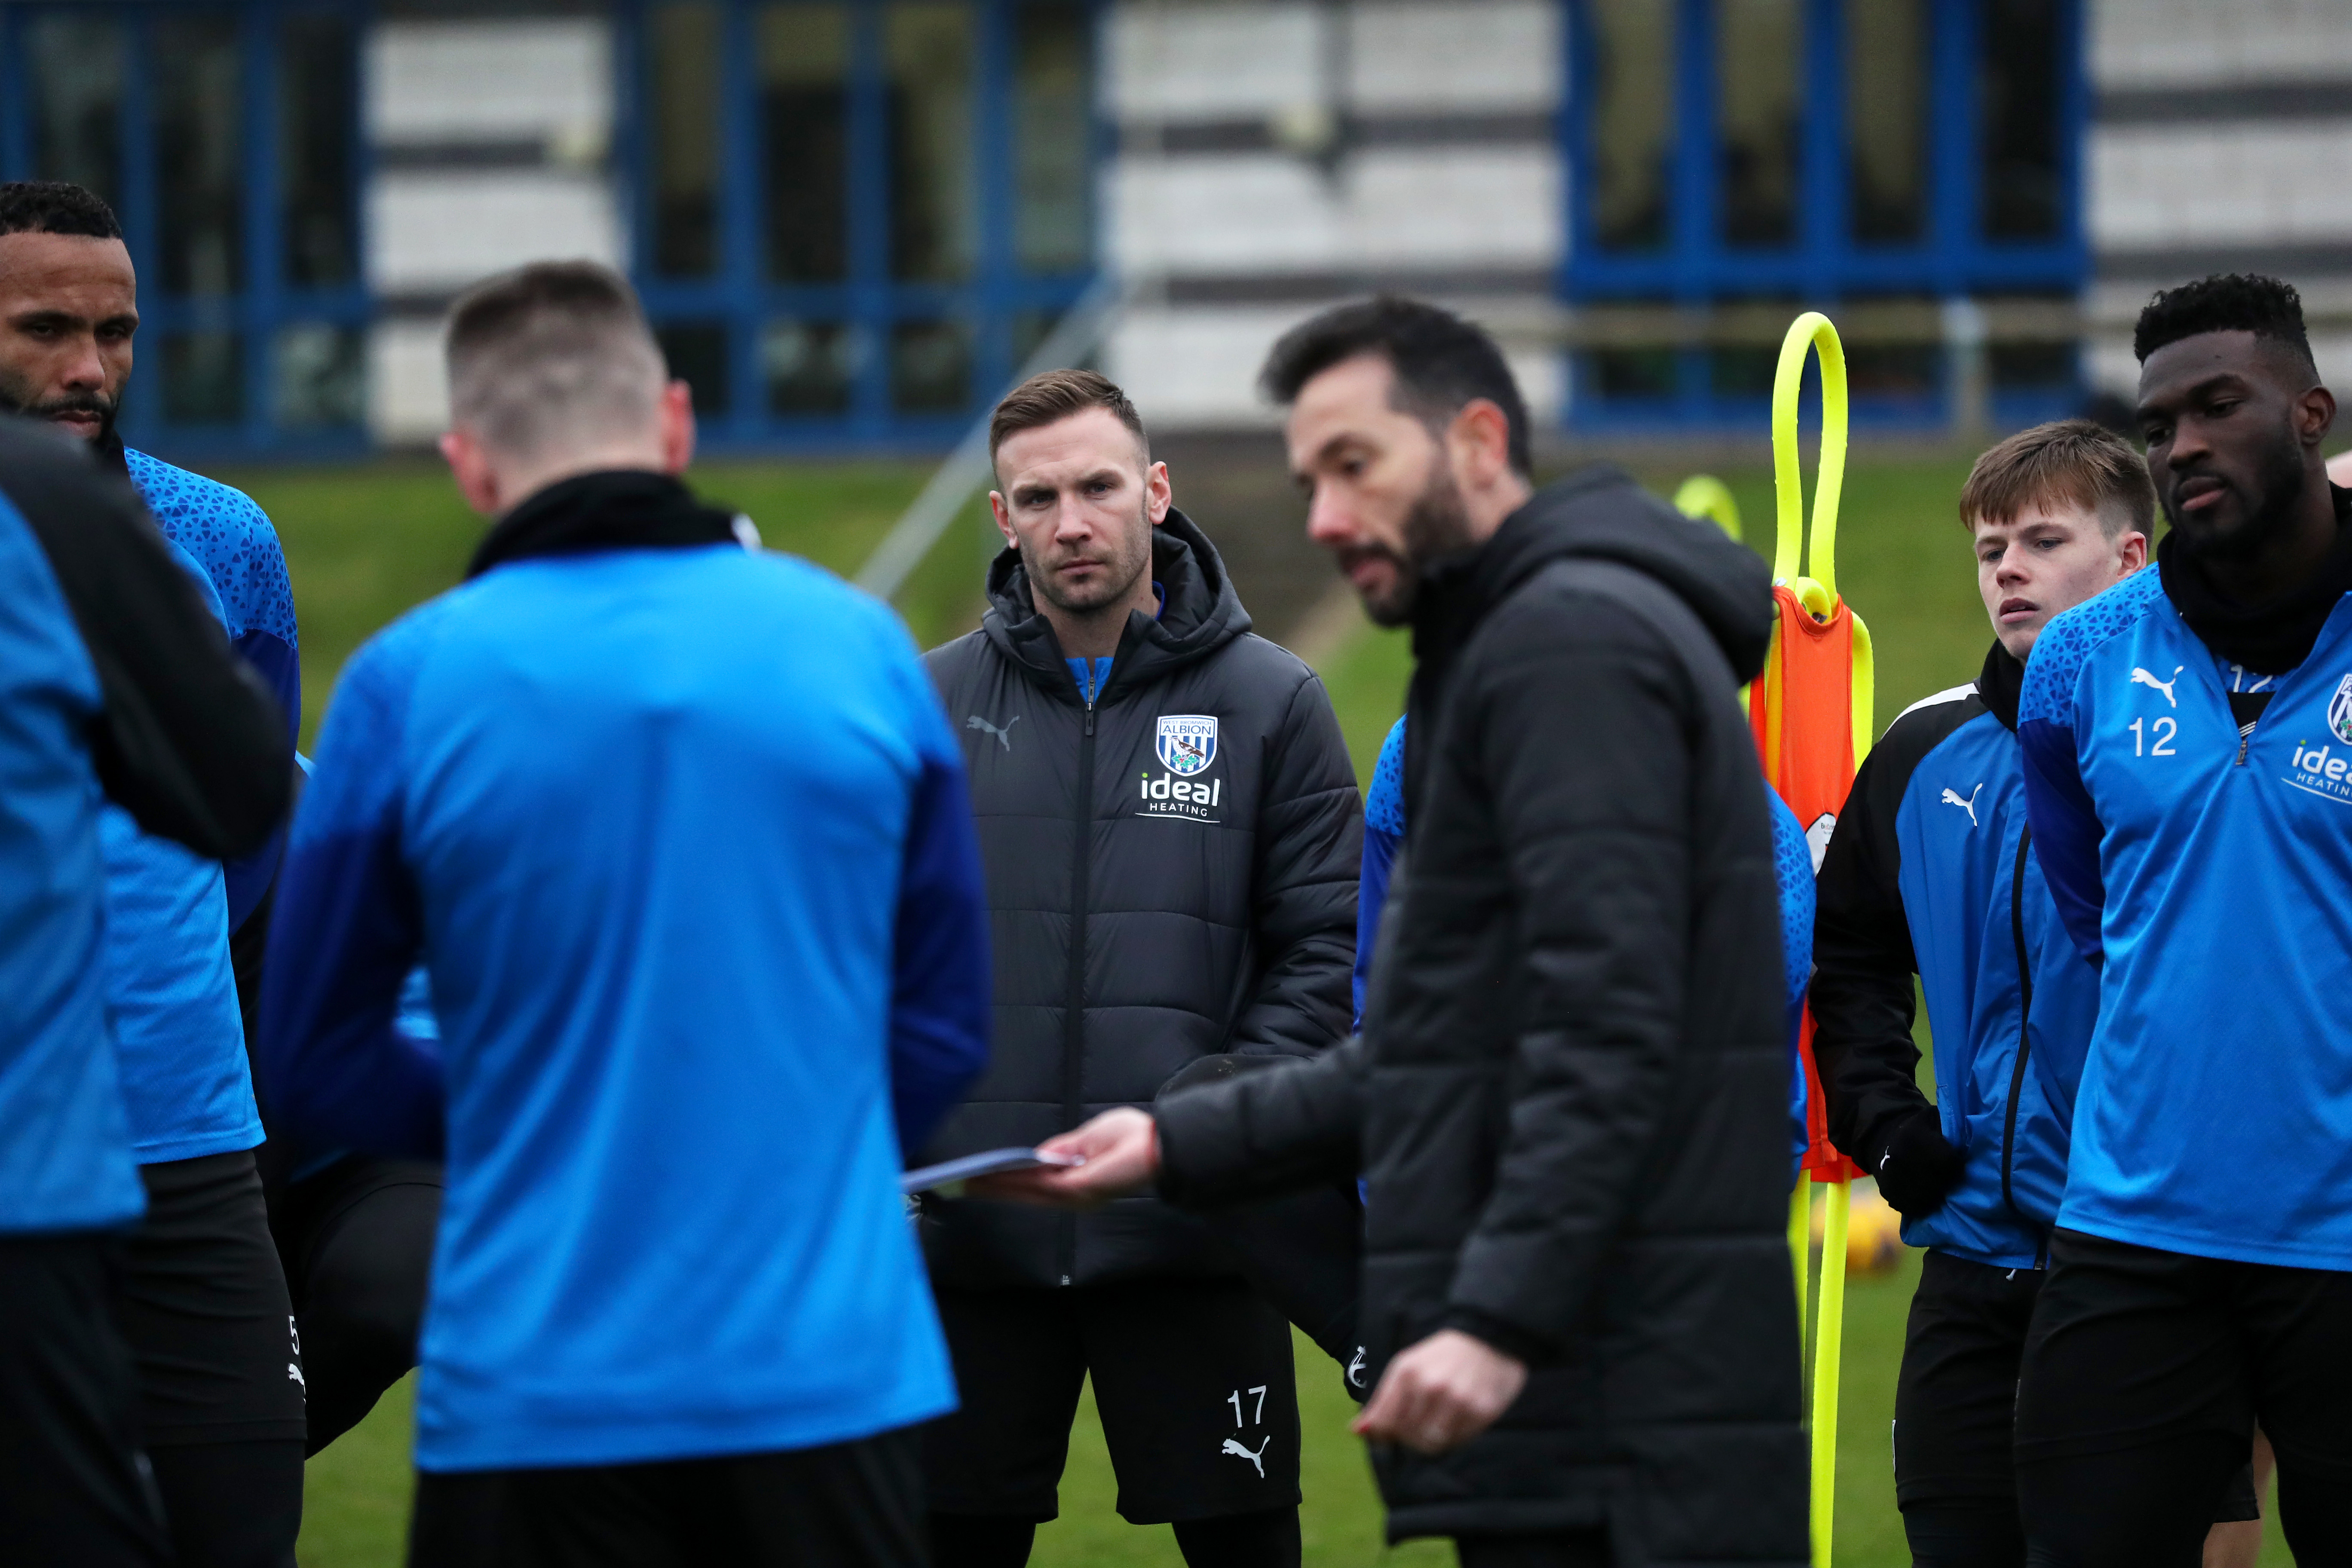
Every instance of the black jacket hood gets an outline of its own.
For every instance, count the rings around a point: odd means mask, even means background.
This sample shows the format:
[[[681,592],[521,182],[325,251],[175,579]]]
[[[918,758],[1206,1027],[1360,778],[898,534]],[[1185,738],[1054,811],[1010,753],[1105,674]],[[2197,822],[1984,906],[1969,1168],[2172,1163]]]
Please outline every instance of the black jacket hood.
[[[1486,543],[1432,567],[1414,619],[1415,656],[1425,658],[1456,642],[1516,587],[1551,561],[1577,557],[1609,560],[1645,573],[1679,596],[1714,637],[1742,685],[1762,672],[1775,616],[1769,568],[1761,558],[1711,523],[1692,520],[1640,489],[1631,476],[1612,464],[1591,466],[1544,488],[1509,517]]]
[[[1172,509],[1153,533],[1152,574],[1166,596],[1158,619],[1132,611],[1118,650],[1110,680],[1097,697],[1199,659],[1250,630],[1252,624],[1212,542],[1181,510]],[[991,642],[1058,700],[1079,701],[1053,626],[1036,608],[1018,551],[1008,545],[991,563],[986,580],[988,604],[982,628]]]

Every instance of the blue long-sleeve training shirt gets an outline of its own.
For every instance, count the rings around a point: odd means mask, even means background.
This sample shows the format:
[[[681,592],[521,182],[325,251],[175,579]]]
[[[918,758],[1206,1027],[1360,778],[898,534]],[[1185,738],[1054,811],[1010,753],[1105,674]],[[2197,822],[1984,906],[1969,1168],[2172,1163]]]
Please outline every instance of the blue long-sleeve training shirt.
[[[2228,700],[2232,686],[2261,680],[2222,662],[2181,621],[2154,565],[2050,622],[2028,666],[2019,716],[2027,804],[2039,855],[2061,914],[2081,952],[2102,963],[2098,1022],[2079,1060],[2052,1060],[2054,1088],[2074,1100],[2073,1148],[2060,1225],[2095,1236],[2191,1255],[2307,1268],[2352,1270],[2352,1040],[2342,1017],[2352,982],[2352,607],[2339,602],[2302,667],[2275,678],[2260,720],[2243,733]]]
[[[123,1085],[139,1160],[155,1163],[252,1148],[261,1141],[229,948],[229,936],[266,892],[282,847],[282,835],[228,868],[140,830],[126,811],[109,804],[100,825],[106,866],[108,1002],[117,1028]],[[291,590],[277,534],[257,506],[238,491],[132,450],[125,453],[130,477],[229,634],[232,646],[261,673],[287,713],[290,735],[300,721],[300,685]]]
[[[265,984],[263,1064],[279,1115],[314,1145],[446,1155],[447,1186],[421,1356],[416,1463],[431,1472],[638,1462],[840,1442],[931,1417],[953,1405],[948,1363],[896,1182],[910,1149],[984,1066],[990,987],[981,874],[958,751],[906,632],[887,608],[803,562],[730,546],[607,551],[504,563],[404,617],[360,649],[342,676],[282,871]],[[439,1043],[394,1029],[397,995],[420,952],[428,965]]]
[[[98,675],[50,563],[21,513],[0,494],[0,1235],[100,1229],[126,1224],[144,1212],[107,1013],[100,795],[87,732],[102,708]]]

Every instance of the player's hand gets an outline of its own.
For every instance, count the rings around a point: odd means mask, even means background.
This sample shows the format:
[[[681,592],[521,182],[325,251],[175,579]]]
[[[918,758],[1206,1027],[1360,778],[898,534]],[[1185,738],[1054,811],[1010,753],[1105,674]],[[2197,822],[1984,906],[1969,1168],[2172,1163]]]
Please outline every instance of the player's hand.
[[[1147,1112],[1132,1108],[1119,1108],[1103,1112],[1074,1131],[1039,1144],[1040,1152],[1078,1156],[1084,1163],[1075,1166],[1036,1168],[975,1178],[965,1189],[970,1197],[1078,1208],[1089,1208],[1147,1189],[1157,1176],[1160,1160],[1155,1121]]]
[[[1403,1351],[1389,1363],[1373,1394],[1352,1424],[1351,1430],[1370,1440],[1398,1443],[1424,1454],[1441,1454],[1481,1434],[1518,1398],[1528,1376],[1527,1364],[1458,1330],[1441,1330]]]

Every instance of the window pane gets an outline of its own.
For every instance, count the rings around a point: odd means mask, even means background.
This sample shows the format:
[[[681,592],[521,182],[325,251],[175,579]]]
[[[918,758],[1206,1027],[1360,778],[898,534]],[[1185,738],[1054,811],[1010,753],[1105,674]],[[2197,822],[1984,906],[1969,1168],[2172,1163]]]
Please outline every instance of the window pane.
[[[1597,240],[1602,249],[1633,251],[1660,248],[1667,242],[1674,109],[1674,7],[1655,0],[1590,0],[1590,18],[1594,56],[1590,129],[1594,190],[1591,211]]]
[[[363,422],[365,381],[364,337],[359,330],[325,322],[308,322],[286,327],[277,336],[276,419],[281,426],[315,427],[354,426]]]
[[[694,278],[711,276],[719,267],[719,193],[720,156],[719,82],[720,16],[715,4],[697,3],[665,5],[652,13],[648,32],[652,101],[646,117],[651,148],[653,270],[666,277]]]
[[[1018,12],[1014,85],[1015,242],[1020,265],[1028,271],[1053,272],[1083,269],[1091,258],[1088,42],[1084,7],[1065,0],[1026,5]]]
[[[123,35],[119,24],[106,20],[50,15],[35,17],[24,35],[27,55],[21,66],[32,98],[33,177],[80,184],[119,207],[121,197],[121,113],[123,93]]]
[[[1677,388],[1677,356],[1672,349],[1608,349],[1593,351],[1585,355],[1591,386],[1602,398],[1661,398],[1674,395]]]
[[[887,43],[890,139],[892,273],[902,279],[955,281],[968,275],[973,252],[974,207],[971,170],[972,16],[964,5],[924,2],[893,5],[887,13]]]
[[[891,337],[891,381],[893,407],[900,413],[955,413],[962,411],[970,401],[971,352],[969,331],[959,322],[919,322],[897,324]]]
[[[1712,348],[1707,354],[1711,389],[1717,397],[1769,398],[1773,391],[1779,354],[1777,349],[1762,346],[1737,345]]]
[[[1849,389],[1855,397],[1923,398],[1935,396],[1944,380],[1944,358],[1941,345],[1932,342],[1856,345],[1847,353]]]
[[[2078,374],[2078,352],[2074,344],[2060,342],[2016,342],[1990,344],[1988,352],[1990,381],[1996,391],[2048,390],[2069,388],[2076,384]]]
[[[1845,5],[1847,156],[1851,194],[1849,222],[1852,238],[1864,243],[1915,243],[1926,236],[1927,0],[1849,0]]]
[[[357,276],[352,169],[356,76],[354,41],[347,21],[339,16],[309,15],[288,17],[281,25],[278,91],[280,110],[278,161],[281,187],[285,280],[297,287],[325,287],[351,283]]]
[[[1800,119],[1800,12],[1798,0],[1717,0],[1717,76],[1721,237],[1727,246],[1783,247],[1795,240]]]
[[[163,409],[166,419],[174,424],[223,424],[239,421],[243,409],[243,365],[240,337],[229,331],[168,333],[163,340]]]
[[[155,85],[154,127],[162,282],[167,293],[215,297],[234,293],[243,287],[238,170],[239,62],[235,23],[226,16],[158,19],[152,34]]]
[[[719,322],[677,322],[660,325],[655,332],[671,377],[688,383],[694,408],[698,416],[723,416],[730,406],[726,325]]]
[[[761,341],[762,369],[770,411],[781,415],[839,415],[848,412],[856,369],[856,333],[841,324],[784,321],[769,323]]]
[[[1985,238],[2020,240],[2057,238],[2062,230],[2059,101],[2060,0],[1985,0],[1980,15],[1981,62],[1979,110],[1982,128],[1982,221]]]
[[[768,273],[774,279],[797,281],[835,281],[847,277],[847,121],[850,23],[845,6],[830,5],[770,5],[760,15],[759,37],[765,166]]]

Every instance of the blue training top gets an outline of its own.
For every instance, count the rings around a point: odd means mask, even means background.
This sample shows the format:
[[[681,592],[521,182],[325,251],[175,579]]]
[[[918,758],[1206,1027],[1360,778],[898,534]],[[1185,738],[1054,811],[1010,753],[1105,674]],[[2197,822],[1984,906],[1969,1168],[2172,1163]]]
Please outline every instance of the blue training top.
[[[413,611],[362,647],[343,674],[287,855],[265,983],[262,1059],[280,1116],[311,1143],[432,1155],[446,1144],[446,1192],[421,1354],[415,1461],[428,1472],[630,1463],[834,1444],[929,1418],[953,1406],[949,1363],[896,1181],[903,1160],[984,1065],[990,986],[981,872],[958,750],[906,631],[886,607],[803,561],[730,545],[608,551],[509,562]],[[395,1027],[398,996],[419,953],[428,966],[438,1046]]]
[[[115,1227],[137,1218],[144,1209],[108,1024],[100,816],[102,803],[87,735],[102,707],[98,676],[48,560],[20,512],[0,493],[0,1235]]]
[[[1769,790],[1765,791],[1771,806],[1782,931],[1793,1130],[1792,1182],[1807,1145],[1805,1079],[1798,1061],[1800,1025],[1811,973],[1815,899],[1811,850],[1793,813]],[[1407,720],[1401,716],[1384,737],[1365,803],[1365,831],[1360,866],[1354,984],[1355,1025],[1360,1028],[1374,947],[1397,853],[1406,837],[1403,769]]]
[[[144,834],[121,806],[104,808],[102,834],[106,861],[108,988],[120,1046],[124,1090],[139,1159],[152,1163],[253,1148],[264,1136],[251,1087],[228,936],[266,892],[282,845],[282,835],[228,870],[169,841]],[[300,720],[299,675],[290,589],[277,535],[261,510],[238,491],[134,451],[124,454],[130,473],[163,531],[197,580],[236,650],[260,671],[287,711],[290,734]]]
[[[2352,598],[2338,603],[2301,668],[2274,677],[2260,720],[2242,734],[2227,697],[2263,679],[2226,664],[2188,629],[2151,566],[2050,622],[2027,668],[2019,717],[2027,799],[2037,849],[2061,914],[2083,953],[2103,963],[2098,1021],[2083,1057],[2052,1066],[2074,1100],[2074,1142],[2060,1225],[2116,1240],[2202,1257],[2334,1270],[2352,1269],[2352,1043],[2338,1006],[2352,990]]]

